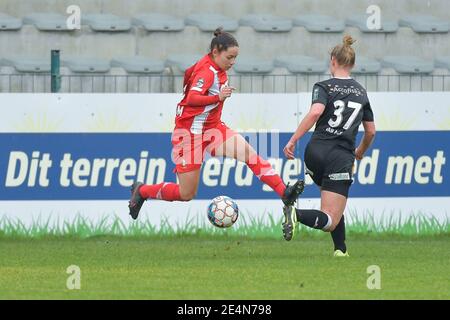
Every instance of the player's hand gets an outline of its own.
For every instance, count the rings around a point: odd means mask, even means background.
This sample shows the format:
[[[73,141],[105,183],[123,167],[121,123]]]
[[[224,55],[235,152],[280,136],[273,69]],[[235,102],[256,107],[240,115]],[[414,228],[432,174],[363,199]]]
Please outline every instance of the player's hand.
[[[296,145],[293,142],[289,141],[283,150],[285,155],[288,159],[295,159],[295,157],[294,153]]]
[[[360,150],[358,147],[355,151],[355,154],[356,160],[362,160],[362,159],[364,155]]]
[[[219,93],[219,97],[220,101],[223,101],[228,98],[231,97],[232,93],[235,89],[234,87],[226,86],[222,86],[222,87]]]

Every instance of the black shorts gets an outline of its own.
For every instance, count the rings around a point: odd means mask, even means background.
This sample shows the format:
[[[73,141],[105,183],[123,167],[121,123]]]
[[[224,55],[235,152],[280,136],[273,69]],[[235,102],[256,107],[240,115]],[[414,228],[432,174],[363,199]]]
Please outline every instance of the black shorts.
[[[353,181],[352,176],[353,166],[355,159],[354,153],[343,147],[335,143],[318,141],[310,141],[305,150],[305,155],[306,173],[310,175],[314,182],[323,190],[333,192],[348,197],[349,189]]]

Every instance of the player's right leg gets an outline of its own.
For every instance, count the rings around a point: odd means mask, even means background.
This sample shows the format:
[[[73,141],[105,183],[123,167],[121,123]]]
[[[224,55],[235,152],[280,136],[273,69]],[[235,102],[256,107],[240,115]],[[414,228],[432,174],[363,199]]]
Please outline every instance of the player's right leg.
[[[322,189],[321,194],[321,210],[307,209],[297,209],[292,206],[287,206],[283,209],[285,217],[288,216],[292,216],[296,213],[296,218],[291,218],[310,228],[321,230],[325,232],[333,232],[338,224],[341,220],[346,204],[347,198],[343,195],[328,191]],[[283,235],[286,241],[290,241],[291,240],[295,230],[295,224],[289,223],[283,223]]]
[[[310,142],[307,146],[305,150],[305,169],[317,185],[320,186],[322,181],[321,179],[322,173],[320,166],[322,161],[323,155],[326,154],[325,150],[320,146],[315,145]],[[297,212],[293,204],[288,204],[286,202],[283,208],[284,220],[282,224],[283,237],[287,241],[291,241],[294,237],[296,233],[298,219],[297,216]],[[293,190],[301,190],[299,193],[303,192],[304,186],[304,182],[302,181],[300,186],[299,182],[292,186],[296,189]],[[319,148],[322,152],[316,152]],[[308,166],[308,171],[306,167],[306,166]],[[313,171],[309,170],[313,168]]]
[[[145,185],[140,182],[135,182],[132,187],[131,192],[131,198],[129,202],[129,213],[133,219],[137,219],[140,210],[145,200],[150,199],[155,199],[167,201],[189,201],[193,199],[197,193],[200,174],[200,169],[182,173],[178,173],[179,184],[167,182],[151,185]]]
[[[286,241],[291,241],[293,238],[295,234],[297,226],[297,217],[295,208],[292,204],[288,206],[284,206],[283,208],[284,220],[282,224],[283,236]]]

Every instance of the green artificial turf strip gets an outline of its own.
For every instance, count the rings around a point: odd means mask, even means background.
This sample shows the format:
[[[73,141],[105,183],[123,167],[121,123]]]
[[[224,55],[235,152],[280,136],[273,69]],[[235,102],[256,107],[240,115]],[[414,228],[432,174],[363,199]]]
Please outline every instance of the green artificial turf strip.
[[[57,236],[66,236],[82,238],[103,235],[112,235],[134,237],[160,236],[159,237],[192,235],[198,237],[222,236],[227,237],[243,237],[279,239],[281,234],[281,215],[267,213],[267,219],[263,219],[263,216],[247,218],[247,214],[241,214],[236,224],[228,229],[213,228],[206,218],[191,218],[187,214],[185,221],[176,225],[170,224],[168,218],[162,218],[159,227],[145,219],[139,219],[126,226],[122,219],[114,215],[109,215],[95,221],[81,215],[71,220],[58,221],[54,219],[43,220],[39,219],[27,224],[18,219],[11,219],[5,216],[0,217],[0,238],[37,238]],[[450,220],[438,221],[435,217],[426,215],[420,212],[413,214],[401,219],[401,213],[393,212],[386,214],[381,213],[381,218],[376,219],[374,213],[366,213],[363,217],[359,217],[355,212],[350,212],[346,217],[346,229],[349,234],[373,235],[388,234],[386,235],[425,236],[450,235]],[[303,228],[302,232],[313,237],[324,237],[323,232],[307,228]]]

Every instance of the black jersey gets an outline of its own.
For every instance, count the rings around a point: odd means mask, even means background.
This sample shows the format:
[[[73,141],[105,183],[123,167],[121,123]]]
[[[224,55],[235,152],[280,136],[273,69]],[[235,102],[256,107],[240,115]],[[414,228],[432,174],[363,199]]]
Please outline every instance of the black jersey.
[[[312,103],[321,103],[325,105],[325,110],[317,122],[311,141],[318,140],[333,142],[349,150],[354,151],[357,132],[362,121],[373,121],[374,119],[372,110],[368,99],[366,90],[356,81],[350,78],[346,79],[337,78],[333,78],[328,80],[316,83],[313,89]]]

